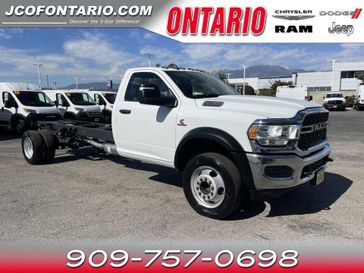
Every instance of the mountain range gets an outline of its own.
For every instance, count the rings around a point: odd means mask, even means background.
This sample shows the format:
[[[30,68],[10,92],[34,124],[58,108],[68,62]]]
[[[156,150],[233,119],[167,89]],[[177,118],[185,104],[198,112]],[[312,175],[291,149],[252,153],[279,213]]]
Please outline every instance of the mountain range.
[[[314,70],[295,69],[274,65],[253,65],[255,66],[250,66],[246,68],[246,77],[276,77],[291,76],[295,72],[311,72]],[[79,83],[78,86],[79,89],[89,89],[91,88],[105,90],[103,89],[108,89],[108,82],[92,82],[88,83]],[[217,75],[220,73],[230,73],[229,78],[243,78],[243,73],[242,69],[225,69],[223,70],[217,70],[213,71],[213,74]],[[76,84],[71,84],[66,86],[62,87],[62,89],[76,89]],[[118,89],[119,83],[113,82],[113,89]]]

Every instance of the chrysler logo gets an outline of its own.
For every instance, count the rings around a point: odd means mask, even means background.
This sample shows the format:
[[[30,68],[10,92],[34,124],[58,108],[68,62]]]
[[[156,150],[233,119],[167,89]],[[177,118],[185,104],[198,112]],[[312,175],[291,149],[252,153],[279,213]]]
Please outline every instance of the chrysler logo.
[[[274,18],[286,20],[299,20],[310,19],[315,17],[316,16],[311,13],[313,13],[312,10],[275,10],[275,14],[277,15],[272,15]]]

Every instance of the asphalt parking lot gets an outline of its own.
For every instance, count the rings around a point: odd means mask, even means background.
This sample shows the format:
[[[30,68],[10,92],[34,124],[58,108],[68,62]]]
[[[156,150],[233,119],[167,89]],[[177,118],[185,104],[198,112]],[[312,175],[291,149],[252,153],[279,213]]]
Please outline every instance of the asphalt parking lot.
[[[73,241],[137,241],[141,242],[152,241],[162,242],[183,241],[205,242],[216,240],[225,242],[244,241],[257,242],[276,241],[305,242],[356,242],[364,240],[364,211],[363,207],[364,183],[363,155],[364,151],[364,113],[351,110],[344,112],[330,112],[329,137],[333,147],[332,157],[336,160],[327,169],[325,181],[318,187],[305,185],[286,195],[268,202],[254,204],[225,221],[212,220],[198,215],[190,207],[185,199],[180,183],[180,176],[174,170],[129,160],[114,156],[98,157],[89,148],[74,153],[68,150],[58,151],[55,161],[51,165],[35,166],[28,165],[22,156],[19,136],[4,131],[0,132],[0,242],[20,242],[45,241],[50,242]]]

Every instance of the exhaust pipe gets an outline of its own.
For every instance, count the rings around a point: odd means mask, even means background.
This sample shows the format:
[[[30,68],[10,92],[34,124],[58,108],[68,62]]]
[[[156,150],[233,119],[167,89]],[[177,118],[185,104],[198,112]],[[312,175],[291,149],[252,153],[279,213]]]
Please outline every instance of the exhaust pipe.
[[[105,153],[110,154],[118,155],[118,153],[115,145],[110,143],[101,143],[91,140],[85,139],[84,141],[97,148],[105,151]]]

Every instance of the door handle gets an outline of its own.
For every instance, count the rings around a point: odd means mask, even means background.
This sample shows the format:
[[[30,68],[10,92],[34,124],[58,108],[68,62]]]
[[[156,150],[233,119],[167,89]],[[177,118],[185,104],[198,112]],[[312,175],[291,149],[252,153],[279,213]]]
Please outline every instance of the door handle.
[[[131,110],[125,109],[121,109],[118,111],[122,114],[130,114],[131,112]]]

